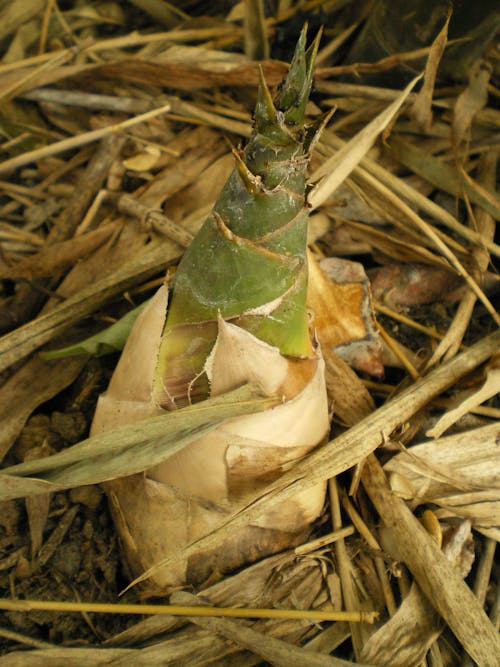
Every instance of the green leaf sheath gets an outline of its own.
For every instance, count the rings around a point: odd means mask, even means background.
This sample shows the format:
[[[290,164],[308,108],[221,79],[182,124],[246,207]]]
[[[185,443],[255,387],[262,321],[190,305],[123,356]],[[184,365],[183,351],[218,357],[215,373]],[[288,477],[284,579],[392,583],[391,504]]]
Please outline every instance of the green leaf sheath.
[[[155,391],[157,400],[166,407],[181,403],[189,396],[193,399],[206,397],[207,381],[203,373],[203,367],[216,339],[218,314],[247,330],[262,340],[279,348],[283,354],[298,357],[308,357],[312,353],[306,309],[307,271],[306,253],[307,233],[306,172],[309,159],[309,148],[315,134],[313,129],[304,127],[303,119],[312,84],[313,67],[319,39],[306,51],[306,29],[300,36],[289,72],[274,102],[263,78],[259,89],[253,135],[243,152],[235,152],[235,166],[232,174],[223,188],[211,214],[186,252],[178,268],[161,345]]]

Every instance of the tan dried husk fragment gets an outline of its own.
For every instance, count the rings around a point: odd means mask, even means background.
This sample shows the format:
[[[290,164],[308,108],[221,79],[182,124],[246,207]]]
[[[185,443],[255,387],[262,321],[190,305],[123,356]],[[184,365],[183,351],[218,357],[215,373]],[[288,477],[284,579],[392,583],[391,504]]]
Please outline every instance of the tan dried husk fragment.
[[[211,397],[249,382],[257,382],[266,393],[283,396],[283,404],[252,416],[230,420],[206,436],[195,441],[182,452],[142,474],[106,483],[111,508],[132,574],[137,576],[217,526],[253,495],[322,441],[329,428],[323,361],[319,350],[309,359],[291,360],[282,356],[278,350],[220,318],[218,339],[204,369],[211,383]],[[254,523],[236,531],[213,551],[156,571],[147,584],[147,594],[160,594],[187,582],[198,583],[218,578],[223,573],[299,542],[308,532],[310,525],[320,513],[323,506],[325,487],[321,484],[262,515]],[[168,291],[164,285],[137,319],[107,392],[99,400],[92,428],[93,434],[144,418],[164,413],[154,402],[152,388],[158,350],[167,308]]]
[[[405,481],[408,492],[405,497],[415,506],[425,503],[432,503],[440,508],[437,512],[440,517],[451,516],[470,519],[474,528],[498,537],[500,525],[500,485],[498,467],[498,440],[500,433],[500,425],[492,423],[478,428],[418,444],[392,458],[384,467],[391,476],[391,486],[395,475]]]

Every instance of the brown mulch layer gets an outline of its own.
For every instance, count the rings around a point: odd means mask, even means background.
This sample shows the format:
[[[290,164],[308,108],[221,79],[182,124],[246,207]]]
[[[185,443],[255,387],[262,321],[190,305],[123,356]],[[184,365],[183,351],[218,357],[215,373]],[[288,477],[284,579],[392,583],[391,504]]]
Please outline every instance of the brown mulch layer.
[[[423,18],[416,1],[414,22],[437,20],[414,38],[386,18],[386,30],[396,32],[392,53],[377,43],[377,10],[364,1],[294,3],[290,2],[53,2],[4,0],[0,5],[0,455],[4,469],[59,453],[86,439],[98,397],[106,388],[124,340],[80,349],[76,356],[46,357],[42,353],[80,343],[114,323],[144,301],[173,274],[180,257],[212,207],[234,164],[231,149],[248,138],[261,67],[270,88],[281,81],[302,24],[308,20],[310,38],[323,26],[309,117],[336,110],[312,156],[310,248],[323,277],[315,297],[318,335],[325,353],[332,426],[329,442],[269,486],[269,495],[234,520],[245,521],[264,504],[322,480],[328,481],[329,501],[305,545],[255,564],[196,591],[174,593],[169,603],[352,612],[355,620],[237,619],[140,615],[127,604],[144,604],[139,586],[122,592],[131,582],[97,474],[95,483],[44,485],[36,475],[0,475],[0,600],[120,603],[124,610],[108,612],[7,608],[0,612],[0,666],[72,664],[251,665],[497,665],[500,587],[494,556],[499,534],[498,432],[500,375],[498,364],[498,245],[494,227],[500,213],[496,184],[500,118],[498,108],[500,63],[495,41],[496,11],[463,26],[460,13]],[[402,95],[403,88],[421,71],[424,79]],[[368,623],[362,613],[378,612],[376,624]]]

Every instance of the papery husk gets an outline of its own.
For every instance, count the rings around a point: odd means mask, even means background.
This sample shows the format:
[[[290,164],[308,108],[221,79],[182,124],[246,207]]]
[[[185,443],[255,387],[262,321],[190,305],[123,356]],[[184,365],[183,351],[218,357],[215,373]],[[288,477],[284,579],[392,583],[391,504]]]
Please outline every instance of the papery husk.
[[[230,420],[161,464],[138,475],[109,482],[105,485],[114,519],[132,576],[137,576],[211,530],[318,444],[325,436],[329,427],[323,360],[319,348],[311,358],[290,359],[248,332],[219,318],[217,340],[205,367],[213,397],[248,382],[257,382],[266,393],[283,396],[283,403],[275,408],[251,416]],[[178,586],[214,581],[224,573],[301,542],[322,510],[325,488],[322,484],[263,515],[256,522],[237,531],[212,552],[155,572],[147,584],[146,594],[164,594]],[[167,287],[162,287],[137,320],[106,393],[99,400],[92,429],[95,433],[164,412],[153,400],[153,380],[168,298]]]
[[[331,349],[352,367],[359,371],[368,373],[377,377],[383,377],[384,367],[382,361],[382,346],[377,329],[370,291],[369,279],[360,263],[337,258],[327,258],[317,262],[311,252],[308,252],[309,279],[307,297],[307,303],[313,314],[315,331],[323,347]]]
[[[425,502],[434,504],[441,508],[438,512],[439,516],[455,516],[469,519],[475,528],[498,528],[500,524],[500,489],[498,459],[498,441],[500,430],[498,423],[492,423],[475,429],[435,439],[416,445],[392,458],[383,468],[391,474],[391,487],[393,475],[398,475],[408,487],[408,492],[405,496],[415,507]]]

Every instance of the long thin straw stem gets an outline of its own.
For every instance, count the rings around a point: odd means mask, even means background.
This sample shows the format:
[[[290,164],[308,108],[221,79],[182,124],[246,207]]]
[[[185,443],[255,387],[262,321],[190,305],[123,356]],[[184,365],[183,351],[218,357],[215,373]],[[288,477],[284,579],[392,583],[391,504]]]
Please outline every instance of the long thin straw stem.
[[[378,612],[356,612],[321,610],[310,610],[218,607],[141,604],[130,604],[54,601],[22,600],[14,600],[1,599],[0,604],[0,609],[11,611],[22,611],[26,612],[35,610],[89,613],[109,613],[155,615],[194,616],[256,618],[302,619],[318,621],[340,621],[373,623],[378,615]]]

